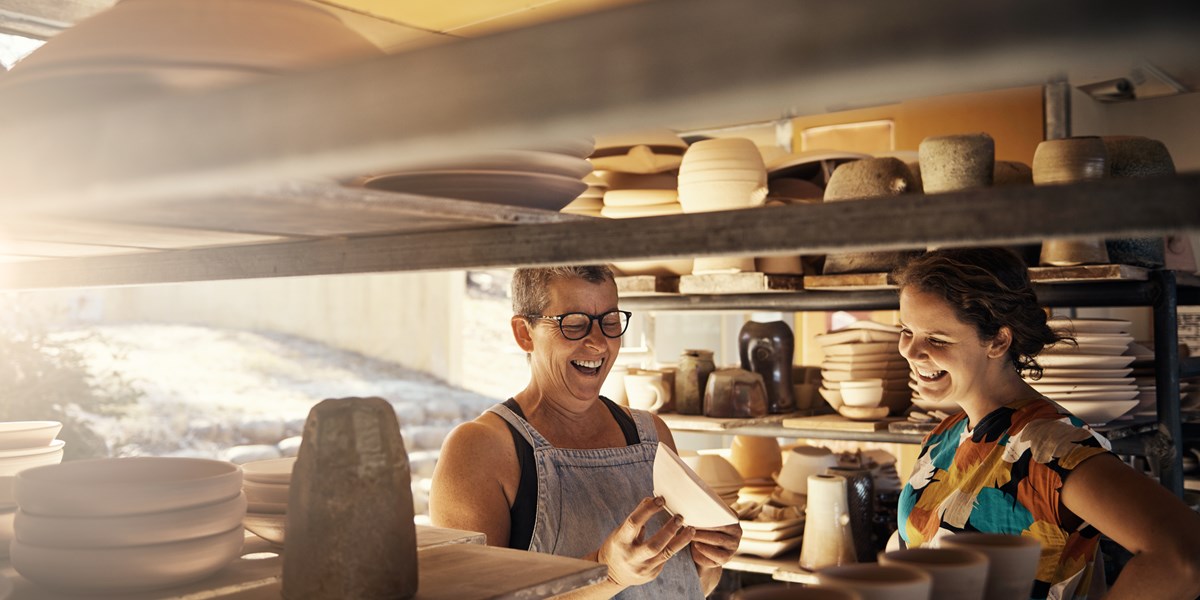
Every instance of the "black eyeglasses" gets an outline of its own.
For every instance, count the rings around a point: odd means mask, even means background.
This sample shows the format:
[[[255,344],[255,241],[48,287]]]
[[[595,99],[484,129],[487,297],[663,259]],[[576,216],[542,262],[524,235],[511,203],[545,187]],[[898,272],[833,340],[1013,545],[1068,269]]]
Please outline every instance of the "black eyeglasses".
[[[587,337],[590,333],[593,322],[599,322],[601,333],[606,337],[615,339],[621,337],[629,326],[630,311],[612,310],[599,315],[593,315],[582,312],[570,312],[554,316],[538,315],[523,315],[527,318],[553,320],[557,321],[561,332],[567,340],[579,340]]]

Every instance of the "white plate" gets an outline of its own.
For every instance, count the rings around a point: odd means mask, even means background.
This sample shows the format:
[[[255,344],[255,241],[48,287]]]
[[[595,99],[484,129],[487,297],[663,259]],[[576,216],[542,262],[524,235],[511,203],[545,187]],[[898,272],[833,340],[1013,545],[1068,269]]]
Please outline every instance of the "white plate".
[[[1051,354],[1037,356],[1036,361],[1043,367],[1090,368],[1099,369],[1120,369],[1128,366],[1137,358],[1133,356],[1111,356],[1080,354]]]
[[[1046,397],[1056,401],[1071,401],[1076,400],[1099,401],[1127,401],[1136,398],[1139,392],[1135,389],[1126,391],[1114,392],[1069,392],[1043,393]]]
[[[752,531],[762,533],[772,532],[786,529],[801,525],[806,521],[803,517],[779,521],[751,521],[743,520],[739,522],[744,531]]]
[[[1071,401],[1067,400],[1061,401],[1055,400],[1060,406],[1090,425],[1102,425],[1120,417],[1137,406],[1138,401],[1134,400],[1121,401],[1083,400]]]
[[[845,329],[834,332],[815,335],[815,341],[824,348],[832,345],[850,343],[888,342],[897,343],[900,337],[898,332],[883,331],[865,328]]]
[[[618,189],[606,192],[604,196],[603,201],[605,207],[639,207],[651,205],[671,204],[678,205],[678,190],[652,190],[630,189]]]
[[[823,348],[824,352],[827,357],[840,356],[856,356],[874,354],[888,354],[900,357],[897,342],[870,342],[868,343],[854,343],[830,345]]]
[[[392,174],[370,178],[363,183],[363,188],[465,200],[555,211],[559,211],[589,187],[579,179],[546,174],[479,171],[444,171],[409,174]]]
[[[1044,394],[1049,393],[1121,393],[1132,391],[1137,392],[1136,386],[1130,384],[1118,386],[1083,384],[1051,384],[1031,383],[1030,385],[1039,392]]]
[[[800,522],[789,527],[766,531],[756,530],[747,530],[743,527],[743,539],[766,542],[779,541],[803,535],[804,525],[803,519]]]
[[[482,171],[539,173],[581,179],[592,172],[592,165],[585,159],[563,154],[525,150],[497,150],[472,153],[467,155],[435,160],[418,160],[396,165],[388,169],[388,174],[456,171]]]
[[[668,511],[674,514],[683,516],[684,522],[688,525],[699,528],[712,528],[733,524],[738,521],[737,516],[716,493],[669,448],[660,442],[658,446],[653,468],[655,495],[664,497]]]
[[[1133,370],[1132,368],[1098,369],[1086,369],[1063,367],[1052,367],[1043,369],[1044,378],[1056,378],[1063,377],[1107,379],[1118,378],[1123,378],[1131,374]],[[1040,356],[1038,359],[1040,363]],[[1041,365],[1044,367],[1048,365]]]
[[[776,541],[759,541],[749,539],[743,536],[736,552],[738,554],[748,554],[765,558],[772,558],[797,547],[799,547],[803,540],[803,535],[792,538]]]
[[[1043,377],[1038,380],[1026,380],[1029,384],[1034,386],[1043,385],[1076,385],[1081,384],[1103,386],[1123,386],[1135,384],[1135,379],[1131,377],[1101,378],[1086,377]]]
[[[1073,345],[1063,342],[1049,346],[1043,350],[1043,355],[1048,354],[1092,354],[1113,356],[1125,354],[1128,349],[1128,343],[1122,344],[1080,343]]]
[[[1066,329],[1077,334],[1106,333],[1128,333],[1132,324],[1130,320],[1116,319],[1083,319],[1055,318],[1046,322],[1053,329]]]

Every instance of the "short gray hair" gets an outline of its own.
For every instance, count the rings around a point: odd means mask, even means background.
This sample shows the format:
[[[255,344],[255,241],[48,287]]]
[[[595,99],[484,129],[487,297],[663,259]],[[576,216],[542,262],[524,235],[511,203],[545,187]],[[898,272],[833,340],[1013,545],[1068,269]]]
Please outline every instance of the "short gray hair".
[[[550,302],[549,288],[552,282],[562,279],[581,279],[588,282],[598,284],[610,281],[615,281],[613,272],[607,265],[587,265],[585,266],[564,266],[519,268],[514,272],[511,285],[513,310],[515,315],[541,315]]]

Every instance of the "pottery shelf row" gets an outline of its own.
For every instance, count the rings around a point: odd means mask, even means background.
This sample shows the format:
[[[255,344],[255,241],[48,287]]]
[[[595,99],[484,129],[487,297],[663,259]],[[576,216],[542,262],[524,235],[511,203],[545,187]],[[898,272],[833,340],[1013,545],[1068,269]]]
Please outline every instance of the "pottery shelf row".
[[[1200,284],[1194,277],[1167,270],[1152,270],[1140,281],[1116,280],[1112,281],[1036,285],[1039,300],[1048,307],[1077,307],[1152,306],[1156,378],[1157,420],[1136,420],[1101,428],[1112,439],[1117,453],[1145,456],[1156,466],[1162,483],[1178,495],[1183,494],[1182,463],[1184,435],[1180,396],[1180,378],[1200,372],[1200,359],[1180,359],[1178,343],[1177,305],[1200,304]],[[793,312],[847,310],[892,310],[898,308],[898,293],[893,289],[858,291],[813,291],[699,295],[659,294],[622,298],[622,307],[634,310],[660,311],[697,310],[761,310]],[[786,427],[788,419],[778,416],[743,421],[672,415],[663,415],[667,424],[682,431],[759,435],[781,437],[912,443],[921,442],[922,434],[883,431],[836,431],[824,429],[798,429]]]

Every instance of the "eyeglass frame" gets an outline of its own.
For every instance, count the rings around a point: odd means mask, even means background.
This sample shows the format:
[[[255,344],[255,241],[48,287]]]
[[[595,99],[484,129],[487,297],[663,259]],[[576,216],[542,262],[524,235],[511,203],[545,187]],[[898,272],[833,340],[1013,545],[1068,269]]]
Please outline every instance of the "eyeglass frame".
[[[605,316],[614,313],[624,314],[625,320],[624,326],[620,333],[614,336],[609,335],[604,330],[603,325],[601,325],[600,330],[603,336],[609,339],[619,339],[627,332],[633,312],[630,311],[615,309],[603,313],[599,315],[595,315],[580,311],[575,311],[564,313],[557,315],[521,315],[528,319],[533,319],[552,320],[557,321],[559,330],[563,337],[572,341],[576,341],[581,340],[589,336],[592,329],[593,324],[600,321]],[[563,319],[571,315],[581,315],[585,316],[589,319],[587,327],[583,334],[579,337],[573,338],[567,335],[563,327]]]

